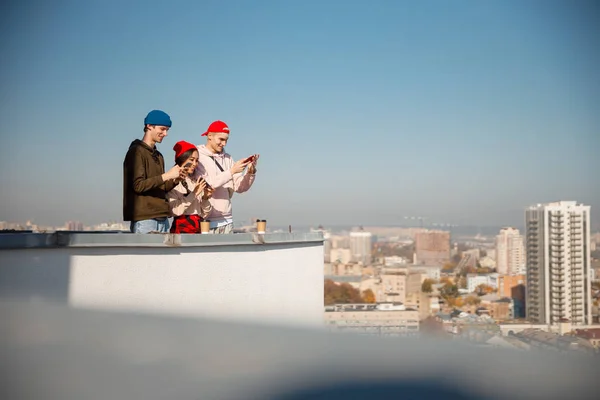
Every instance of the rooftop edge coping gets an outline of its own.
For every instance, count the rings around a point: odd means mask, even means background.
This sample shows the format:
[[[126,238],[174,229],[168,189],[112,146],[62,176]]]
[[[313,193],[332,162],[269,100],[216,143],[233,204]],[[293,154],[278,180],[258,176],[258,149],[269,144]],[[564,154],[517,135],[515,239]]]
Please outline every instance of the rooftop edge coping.
[[[219,234],[135,234],[127,232],[112,233],[96,232],[83,232],[79,233],[67,232],[41,233],[0,233],[0,250],[44,248],[85,247],[194,247],[244,245],[262,244],[323,243],[324,239],[322,232],[300,233],[267,233],[263,234],[253,233]]]

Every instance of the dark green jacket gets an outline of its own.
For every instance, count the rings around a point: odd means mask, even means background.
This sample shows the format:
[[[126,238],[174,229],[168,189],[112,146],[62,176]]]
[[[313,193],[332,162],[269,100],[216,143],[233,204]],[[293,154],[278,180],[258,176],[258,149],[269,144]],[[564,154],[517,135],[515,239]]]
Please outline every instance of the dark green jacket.
[[[156,148],[152,148],[141,140],[137,139],[131,143],[123,164],[123,221],[138,221],[169,216],[169,206],[166,194],[175,186],[174,181],[163,182],[161,175],[165,172],[163,156]]]

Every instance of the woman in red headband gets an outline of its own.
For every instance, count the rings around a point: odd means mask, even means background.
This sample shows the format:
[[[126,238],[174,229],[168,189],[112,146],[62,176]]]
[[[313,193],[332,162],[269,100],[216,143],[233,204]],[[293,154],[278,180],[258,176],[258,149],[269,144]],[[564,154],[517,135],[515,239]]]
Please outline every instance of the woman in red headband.
[[[171,214],[174,218],[170,231],[172,233],[201,233],[200,222],[209,215],[212,209],[209,200],[212,194],[212,188],[208,187],[203,178],[195,176],[194,172],[198,164],[199,153],[195,145],[184,141],[178,141],[174,147],[176,164],[186,171],[186,177],[179,182],[167,195],[170,207]]]

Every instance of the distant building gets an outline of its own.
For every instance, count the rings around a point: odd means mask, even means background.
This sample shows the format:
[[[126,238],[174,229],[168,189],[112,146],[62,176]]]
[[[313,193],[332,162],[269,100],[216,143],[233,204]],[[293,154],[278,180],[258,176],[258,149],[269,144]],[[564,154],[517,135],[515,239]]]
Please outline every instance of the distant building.
[[[479,260],[480,265],[484,268],[489,268],[493,269],[496,268],[496,262],[491,257],[487,256],[485,256]]]
[[[332,249],[340,248],[344,248],[349,249],[350,247],[350,242],[349,237],[345,236],[336,236],[330,235],[329,239],[328,239],[330,243]]]
[[[451,258],[459,254],[458,243],[454,243],[454,244],[450,251],[450,256]]]
[[[400,272],[395,273],[391,272],[387,272],[380,275],[381,281],[381,288],[382,296],[377,300],[379,301],[404,303],[406,300],[406,291],[407,277],[406,273]]]
[[[405,265],[409,262],[406,258],[399,256],[390,256],[388,257],[384,257],[384,265],[387,266],[401,265]]]
[[[407,308],[403,304],[391,303],[381,303],[379,304],[340,304],[333,306],[326,306],[324,316],[325,323],[328,330],[336,332],[348,332],[368,335],[385,336],[416,336],[419,332],[419,311]]]
[[[82,223],[78,221],[68,221],[65,226],[66,230],[71,231],[83,231],[84,229],[83,223]]]
[[[430,316],[432,308],[432,298],[430,294],[422,292],[422,284],[424,280],[428,278],[427,274],[423,272],[411,272],[406,277],[406,292],[404,304],[408,307],[418,309],[419,311],[419,319],[422,320]]]
[[[431,279],[435,281],[439,281],[441,277],[441,266],[435,265],[419,265],[415,266],[408,266],[408,272],[413,273],[417,273],[421,272],[426,274],[428,279]]]
[[[351,249],[336,248],[334,248],[330,250],[329,262],[334,263],[341,263],[346,264],[351,262],[352,260],[352,254],[350,250]]]
[[[525,307],[526,307],[525,296],[526,291],[525,287],[526,279],[524,275],[517,275],[513,276],[505,275],[500,275],[498,278],[498,295],[502,297],[507,297],[513,300],[514,304],[514,318],[523,318],[526,316]]]
[[[415,234],[415,258],[414,263],[424,265],[438,265],[442,266],[450,261],[450,232],[444,231],[426,231],[424,232],[419,232]]]
[[[479,314],[487,313],[492,318],[496,320],[509,320],[514,318],[514,304],[513,300],[507,297],[494,294],[489,294],[481,297],[480,309],[476,312]],[[485,311],[481,310],[482,307]]]
[[[588,340],[594,348],[598,351],[600,350],[600,328],[593,328],[591,329],[576,329],[574,332],[574,336]]]
[[[329,232],[324,232],[324,253],[325,261],[328,262],[331,260],[327,258],[330,256],[331,247],[331,243],[330,239],[331,235]]]
[[[563,352],[572,352],[593,354],[595,350],[589,340],[575,336],[558,334],[535,329],[526,329],[513,335],[513,336],[525,342],[533,348],[541,349],[546,351],[551,350]]]
[[[514,297],[515,293],[514,291],[517,286],[521,285],[525,285],[525,275],[505,276],[500,275],[498,278],[498,295],[500,296],[512,298]]]
[[[495,273],[489,274],[467,274],[467,290],[471,293],[475,291],[478,286],[484,284],[496,289],[498,286],[498,282],[499,274]]]
[[[417,294],[421,293],[422,285],[423,281],[428,278],[427,274],[420,272],[412,272],[407,275],[406,282],[406,291],[407,295],[413,294]]]
[[[339,263],[341,264],[334,264],[334,272],[338,275],[347,275],[362,276],[362,272],[363,268],[360,264],[354,263],[343,264]]]
[[[112,223],[103,223],[99,225],[93,227],[93,230],[98,231],[122,231],[129,232],[129,225],[124,223],[110,222]]]
[[[480,260],[481,256],[481,252],[479,248],[473,248],[475,249],[470,249],[463,252],[463,255],[466,254],[470,255],[472,257],[477,261]]]
[[[439,311],[439,307],[438,298],[425,293],[420,293],[414,294],[407,295],[405,304],[407,308],[416,309],[419,313],[419,320],[423,320],[431,316]]]
[[[359,262],[365,265],[370,265],[371,263],[372,234],[362,230],[350,232],[350,248],[352,255],[352,261]]]
[[[456,267],[456,270],[473,269],[477,268],[477,262],[478,262],[475,255],[471,253],[466,252],[462,252],[462,257]]]
[[[496,238],[496,268],[497,272],[503,275],[520,275],[525,273],[525,252],[523,238],[518,229],[508,227],[501,229],[499,234]]]
[[[578,204],[574,201],[561,201],[556,203],[540,204],[529,207],[526,211],[527,284],[527,318],[535,323],[556,325],[563,319],[569,320],[573,325],[592,324],[592,310],[590,272],[591,267],[590,246],[590,206]]]

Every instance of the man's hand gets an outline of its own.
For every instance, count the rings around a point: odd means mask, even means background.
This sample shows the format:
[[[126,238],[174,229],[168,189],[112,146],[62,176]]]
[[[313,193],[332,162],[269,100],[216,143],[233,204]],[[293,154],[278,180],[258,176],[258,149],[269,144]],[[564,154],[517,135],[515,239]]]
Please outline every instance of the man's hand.
[[[253,161],[248,168],[248,173],[251,174],[255,174],[257,170],[256,165],[258,160],[260,156],[259,154],[255,154],[254,157]]]
[[[241,159],[243,160],[239,160],[231,167],[230,171],[232,175],[237,174],[243,172],[246,167],[249,163],[250,162],[245,160],[247,159]]]
[[[162,175],[163,181],[174,180],[179,179],[181,176],[182,170],[183,172],[182,168],[177,165],[175,165],[168,171]]]

